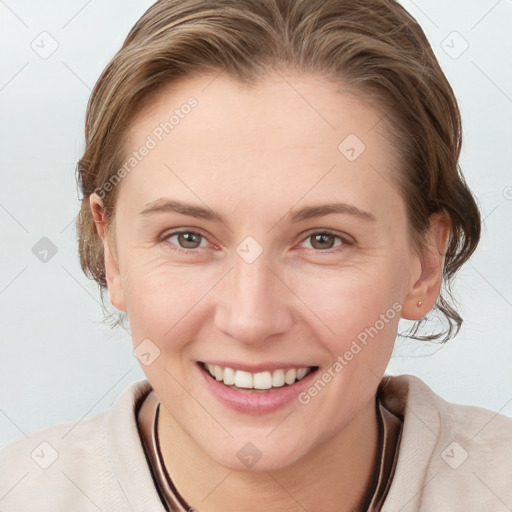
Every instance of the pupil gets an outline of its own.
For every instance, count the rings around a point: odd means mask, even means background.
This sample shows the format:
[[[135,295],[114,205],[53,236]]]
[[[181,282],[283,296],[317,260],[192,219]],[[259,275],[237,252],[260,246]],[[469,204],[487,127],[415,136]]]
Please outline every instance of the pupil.
[[[319,248],[326,248],[325,245],[327,241],[328,245],[329,249],[332,245],[332,243],[330,245],[328,242],[332,242],[332,241],[333,236],[329,234],[325,233],[323,234],[314,235],[314,237],[315,243],[319,241],[320,245],[324,244],[324,246],[320,246]],[[313,244],[314,248],[316,244]]]
[[[185,248],[193,248],[197,247],[197,243],[198,243],[196,234],[192,233],[182,233],[179,235],[180,239],[180,245],[181,245]],[[184,242],[184,245],[181,243]]]

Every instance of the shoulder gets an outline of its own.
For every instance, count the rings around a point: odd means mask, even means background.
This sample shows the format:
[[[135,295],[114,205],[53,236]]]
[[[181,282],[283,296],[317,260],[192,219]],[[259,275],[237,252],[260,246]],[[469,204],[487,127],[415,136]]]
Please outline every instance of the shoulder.
[[[403,417],[408,416],[409,421],[419,414],[442,430],[451,432],[456,431],[463,435],[465,434],[475,441],[478,434],[484,439],[507,442],[512,441],[512,418],[484,408],[448,402],[438,395],[422,380],[412,375],[385,376],[379,388],[385,402],[392,410],[396,411]]]
[[[87,495],[94,501],[97,491],[90,491],[101,484],[96,475],[108,473],[108,456],[105,449],[103,425],[109,411],[103,411],[77,422],[67,422],[43,429],[33,433],[26,437],[15,439],[0,449],[0,465],[3,475],[0,482],[1,509],[6,511],[39,510],[50,510],[49,505],[55,510],[73,509],[73,501],[79,488],[85,487]],[[100,469],[97,473],[91,469]]]
[[[381,387],[385,402],[404,419],[403,430],[395,476],[388,496],[397,501],[400,494],[410,500],[410,504],[404,499],[399,501],[404,507],[403,512],[416,509],[412,504],[420,505],[426,510],[438,510],[463,511],[500,509],[504,503],[512,504],[512,419],[483,408],[450,403],[439,396],[418,378],[408,375],[384,378]]]
[[[63,423],[40,430],[12,441],[0,448],[0,466],[2,470],[2,477],[0,481],[0,509],[5,512],[31,510],[84,510],[93,505],[101,508],[110,501],[119,504],[125,500],[119,487],[113,467],[107,438],[109,428],[117,428],[120,436],[124,436],[133,420],[129,405],[135,406],[137,395],[148,387],[142,382],[130,385],[116,400],[115,407],[75,421]],[[125,405],[125,410],[118,404]],[[111,494],[110,499],[105,494]]]

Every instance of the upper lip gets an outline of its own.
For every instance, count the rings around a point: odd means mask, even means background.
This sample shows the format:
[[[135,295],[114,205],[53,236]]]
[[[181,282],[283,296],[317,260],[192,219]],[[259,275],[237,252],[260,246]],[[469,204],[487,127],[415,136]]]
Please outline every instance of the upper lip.
[[[316,368],[316,366],[301,363],[279,362],[271,362],[255,364],[249,364],[240,362],[228,361],[209,360],[205,361],[201,361],[201,363],[217,366],[224,368],[230,368],[234,370],[239,370],[251,373],[259,373],[267,371],[271,372],[275,370],[281,369],[285,370],[289,369],[310,368]]]

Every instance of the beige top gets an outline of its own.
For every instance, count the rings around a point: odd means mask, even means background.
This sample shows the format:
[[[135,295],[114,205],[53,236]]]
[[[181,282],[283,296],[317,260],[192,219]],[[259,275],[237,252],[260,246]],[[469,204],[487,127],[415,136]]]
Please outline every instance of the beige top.
[[[145,379],[127,386],[110,408],[76,421],[63,423],[40,430],[12,441],[0,448],[0,512],[165,512],[146,457],[138,428],[137,419],[139,408],[153,389]],[[438,396],[420,379],[408,374],[395,377],[385,377],[380,384],[381,400],[386,409],[403,418],[403,428],[394,475],[381,508],[382,512],[504,512],[512,510],[512,419],[485,409],[449,403]]]
[[[360,508],[361,512],[375,512],[380,511],[390,486],[395,470],[403,422],[400,418],[384,407],[381,401],[377,395],[376,404],[379,432],[378,459],[372,481],[367,491],[364,505]],[[195,509],[184,500],[174,485],[164,465],[157,432],[160,403],[155,393],[151,391],[142,404],[138,413],[138,424],[146,455],[163,505],[167,511],[178,512],[187,512]]]

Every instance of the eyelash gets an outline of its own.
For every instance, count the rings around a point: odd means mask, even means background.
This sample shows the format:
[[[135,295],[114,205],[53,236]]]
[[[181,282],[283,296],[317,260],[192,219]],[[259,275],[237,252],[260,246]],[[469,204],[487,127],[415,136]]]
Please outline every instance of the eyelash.
[[[313,251],[320,254],[326,254],[339,252],[341,250],[346,246],[354,245],[354,242],[348,239],[348,236],[344,237],[337,233],[327,229],[325,230],[318,230],[310,232],[303,238],[301,244],[315,235],[331,235],[342,242],[334,248],[322,250],[312,248]],[[189,230],[177,230],[163,235],[160,240],[170,246],[171,250],[185,254],[192,253],[197,253],[200,248],[188,249],[182,248],[168,240],[174,236],[186,233],[191,234],[199,235],[202,239],[206,240],[206,237],[197,231]]]

